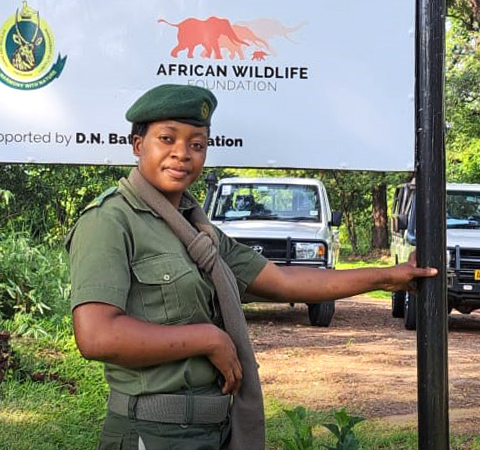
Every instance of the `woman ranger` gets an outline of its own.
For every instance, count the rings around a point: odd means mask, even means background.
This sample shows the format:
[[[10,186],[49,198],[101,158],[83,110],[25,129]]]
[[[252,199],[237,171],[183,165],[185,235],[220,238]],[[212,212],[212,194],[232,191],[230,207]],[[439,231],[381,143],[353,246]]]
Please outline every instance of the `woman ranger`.
[[[377,289],[394,291],[408,289],[415,277],[435,276],[437,270],[417,268],[414,261],[389,268],[332,271],[293,267],[278,267],[247,247],[237,243],[210,224],[199,206],[187,190],[200,174],[205,161],[211,116],[218,102],[211,92],[199,87],[176,85],[160,85],[141,96],[127,112],[126,117],[132,123],[133,153],[138,159],[138,167],[116,187],[104,193],[87,207],[67,239],[71,260],[73,318],[76,341],[85,358],[104,362],[106,379],[110,388],[107,414],[98,449],[147,450],[172,449],[235,449],[264,450],[264,419],[262,398],[256,364],[240,304],[240,297],[245,291],[280,302],[298,301],[319,302],[342,298]]]

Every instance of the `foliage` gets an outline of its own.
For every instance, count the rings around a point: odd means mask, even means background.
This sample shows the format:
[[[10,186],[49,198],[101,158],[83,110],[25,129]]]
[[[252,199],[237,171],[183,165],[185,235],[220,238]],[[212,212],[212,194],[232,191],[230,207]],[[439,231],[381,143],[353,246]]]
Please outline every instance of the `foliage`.
[[[466,29],[470,31],[479,31],[480,11],[480,0],[447,0],[447,4],[448,12],[449,17],[453,18],[462,22],[462,26]]]
[[[128,174],[129,168],[101,166],[86,166],[80,167],[56,166],[6,165],[0,168],[0,188],[7,187],[10,193],[5,197],[0,189],[0,228],[4,230],[25,231],[36,241],[53,243],[62,241],[68,231],[78,218],[81,211],[87,204],[106,189],[116,184],[118,179]],[[332,209],[342,211],[345,225],[341,229],[344,244],[348,244],[354,253],[366,253],[371,249],[372,215],[372,188],[380,182],[395,183],[405,178],[405,174],[388,174],[384,176],[369,172],[323,171],[295,169],[251,169],[215,168],[218,179],[230,176],[272,176],[306,178],[305,177],[321,178],[327,186],[331,200]],[[196,183],[189,190],[201,203],[204,199],[207,191],[205,179],[211,169],[206,168]]]
[[[472,28],[465,20],[460,17],[463,13],[458,8],[454,10],[459,18],[450,19],[447,35],[446,62],[446,84],[445,93],[446,107],[445,111],[447,127],[446,141],[447,155],[447,177],[448,181],[471,182],[480,182],[480,82],[480,45],[478,30],[478,21],[476,27]]]
[[[10,191],[6,190],[0,188],[0,207],[8,207],[13,197],[13,195]]]
[[[297,407],[292,410],[284,410],[284,412],[294,426],[294,438],[282,438],[285,450],[313,450],[313,441],[312,426],[306,423],[305,424],[306,414],[306,410],[302,407]]]
[[[1,418],[0,423],[0,449],[29,450],[52,450],[57,449],[80,450],[95,450],[104,414],[108,389],[103,378],[102,364],[85,360],[76,348],[71,329],[71,318],[67,317],[58,325],[55,333],[51,333],[51,337],[39,339],[25,338],[12,338],[12,346],[22,371],[9,378],[0,385]],[[359,425],[356,433],[364,448],[371,450],[418,450],[417,430],[413,425],[393,426],[378,420],[369,420]],[[279,450],[285,447],[280,437],[291,433],[291,423],[282,410],[288,407],[277,397],[267,393],[265,397],[267,436],[266,450]],[[452,432],[450,449],[455,450],[472,450],[480,448],[480,439],[476,432],[461,434]],[[38,371],[47,371],[75,384],[77,393],[72,394],[67,385],[58,381],[35,382],[24,375]],[[327,421],[328,413],[321,410],[309,411],[307,416],[310,422],[318,424]],[[314,428],[314,450],[320,450],[322,442],[327,442],[327,436]]]
[[[19,324],[18,333],[35,332],[35,318],[43,316],[59,317],[68,313],[69,296],[68,267],[65,253],[60,248],[52,248],[45,244],[36,244],[24,233],[9,232],[0,235],[0,266],[2,270],[0,276],[0,319],[11,319],[17,313],[23,314],[23,323]],[[36,333],[42,333],[37,329]]]
[[[374,187],[380,183],[394,187],[412,176],[407,173],[382,173],[362,172],[336,171],[321,171],[321,178],[327,189],[333,209],[342,211],[344,226],[353,254],[364,254],[371,251],[372,225],[372,192]],[[345,247],[346,241],[341,239],[341,247]],[[390,198],[394,191],[390,190]]]
[[[325,427],[336,437],[337,441],[335,448],[324,444],[324,447],[328,450],[360,450],[360,444],[353,431],[354,426],[364,420],[362,417],[356,416],[351,416],[347,413],[345,407],[340,410],[333,413],[336,423],[327,423],[321,424]]]
[[[127,167],[97,166],[73,166],[47,165],[43,166],[23,165],[2,165],[0,169],[0,229],[7,230],[24,231],[37,241],[55,243],[61,242],[68,231],[76,221],[84,207],[96,197],[111,186],[115,186],[120,178],[127,176],[131,168]],[[210,169],[204,169],[202,176],[190,189],[200,202],[205,198],[206,186],[204,179]],[[217,169],[218,176],[223,176],[225,170]]]
[[[26,231],[30,233],[33,238],[43,241],[57,242],[63,239],[68,229],[74,224],[83,208],[98,195],[110,186],[116,184],[117,180],[129,172],[124,168],[105,166],[62,166],[2,165],[0,169],[0,188],[7,189],[11,192],[11,201],[7,212],[0,210],[0,228]]]
[[[55,337],[36,339],[22,337],[13,339],[12,345],[18,366],[0,386],[0,395],[2,407],[2,419],[0,423],[0,449],[28,450],[32,449],[41,450],[64,449],[76,450],[94,449],[105,412],[107,389],[103,376],[102,364],[86,361],[76,349],[71,332],[71,320],[59,324]],[[46,376],[40,377],[40,372]]]

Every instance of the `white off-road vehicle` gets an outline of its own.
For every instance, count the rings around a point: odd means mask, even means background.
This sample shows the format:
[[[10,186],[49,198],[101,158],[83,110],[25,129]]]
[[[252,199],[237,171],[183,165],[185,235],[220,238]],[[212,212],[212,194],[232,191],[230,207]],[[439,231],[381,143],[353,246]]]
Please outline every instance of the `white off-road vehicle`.
[[[339,249],[338,232],[331,227],[340,225],[340,214],[331,211],[327,194],[324,185],[316,179],[276,178],[226,178],[219,182],[210,204],[207,208],[210,220],[229,236],[234,238],[239,242],[249,246],[276,264],[285,265],[305,266],[314,269],[334,269],[338,256]],[[327,302],[318,304],[308,304],[310,324],[317,326],[329,326],[335,310],[335,302]],[[244,302],[267,301],[259,297],[245,296]],[[291,304],[295,303],[296,299],[291,299]]]
[[[447,229],[447,253],[448,313],[455,309],[464,314],[468,314],[475,310],[480,308],[480,184],[447,184],[446,188],[447,192],[446,207],[447,211],[446,223]],[[394,200],[391,225],[392,229],[391,252],[397,264],[406,261],[410,252],[416,248],[416,191],[414,183],[407,183],[397,187]],[[406,329],[416,329],[416,298],[414,294],[402,291],[392,293],[392,313],[394,317],[403,317]]]

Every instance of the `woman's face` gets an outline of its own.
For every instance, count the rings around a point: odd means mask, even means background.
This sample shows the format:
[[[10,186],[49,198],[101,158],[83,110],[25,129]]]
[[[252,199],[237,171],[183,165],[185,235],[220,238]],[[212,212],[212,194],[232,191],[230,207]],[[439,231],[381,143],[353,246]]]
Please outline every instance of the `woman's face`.
[[[171,120],[150,123],[145,137],[133,136],[133,151],[138,160],[138,167],[142,175],[154,186],[161,191],[174,206],[178,207],[183,192],[197,179],[201,172],[205,161],[206,155],[208,136],[206,127],[199,127]]]

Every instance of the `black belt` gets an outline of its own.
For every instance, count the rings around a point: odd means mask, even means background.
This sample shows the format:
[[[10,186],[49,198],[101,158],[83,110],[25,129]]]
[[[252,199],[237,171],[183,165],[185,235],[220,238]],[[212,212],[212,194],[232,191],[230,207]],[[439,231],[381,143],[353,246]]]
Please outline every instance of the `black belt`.
[[[220,423],[226,420],[233,397],[230,395],[197,395],[186,392],[186,394],[150,394],[134,397],[135,403],[134,414],[136,419],[168,423],[187,424],[205,424]],[[109,410],[123,416],[129,417],[129,406],[132,396],[112,390],[110,390],[108,405]]]

